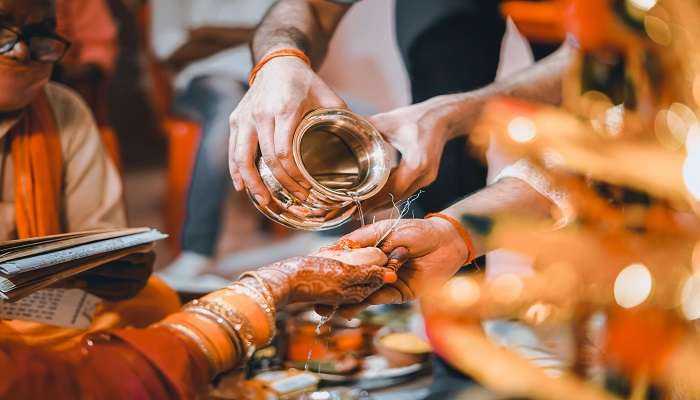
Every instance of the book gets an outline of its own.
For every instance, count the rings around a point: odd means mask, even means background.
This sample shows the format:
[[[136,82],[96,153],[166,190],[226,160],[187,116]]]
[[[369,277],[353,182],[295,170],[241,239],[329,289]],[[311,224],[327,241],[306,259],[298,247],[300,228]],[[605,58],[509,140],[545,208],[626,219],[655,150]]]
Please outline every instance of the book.
[[[151,251],[155,242],[168,237],[157,230],[149,228],[130,228],[128,229],[112,229],[62,234],[29,239],[0,242],[0,303],[14,302],[40,290],[56,285],[78,274],[107,264],[137,253],[145,253]]]

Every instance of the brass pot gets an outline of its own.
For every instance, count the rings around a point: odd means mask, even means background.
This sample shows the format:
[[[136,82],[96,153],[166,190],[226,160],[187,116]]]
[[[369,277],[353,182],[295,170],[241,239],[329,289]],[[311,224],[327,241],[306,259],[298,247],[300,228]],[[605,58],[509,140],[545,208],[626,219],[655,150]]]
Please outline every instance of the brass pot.
[[[365,119],[345,109],[319,109],[309,113],[302,119],[293,136],[292,156],[298,168],[311,185],[310,194],[306,200],[297,198],[280,184],[262,158],[258,156],[256,165],[264,183],[272,196],[272,200],[268,206],[262,206],[248,193],[256,207],[269,218],[290,228],[315,231],[331,229],[348,222],[358,210],[360,202],[377,194],[386,183],[390,170],[390,161],[386,143],[379,132]]]

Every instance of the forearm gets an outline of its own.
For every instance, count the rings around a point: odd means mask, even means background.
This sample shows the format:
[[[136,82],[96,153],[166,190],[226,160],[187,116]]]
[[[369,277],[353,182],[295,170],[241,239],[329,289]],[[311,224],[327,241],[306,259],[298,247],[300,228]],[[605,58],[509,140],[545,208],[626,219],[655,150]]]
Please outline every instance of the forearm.
[[[203,59],[224,50],[247,43],[251,40],[254,32],[253,28],[239,27],[201,27],[191,31],[189,40],[181,46],[168,58],[167,62],[176,69],[183,68],[186,64]]]
[[[252,43],[252,50],[254,61],[258,61],[271,51],[282,48],[295,48],[304,52],[311,59],[313,68],[317,68],[323,63],[329,42],[339,22],[349,7],[324,0],[281,0],[269,10],[256,31]]]
[[[450,216],[461,223],[470,234],[474,244],[477,255],[482,255],[494,249],[489,246],[488,236],[491,232],[494,222],[494,217],[504,215],[520,215],[534,218],[551,219],[551,210],[554,205],[550,200],[535,190],[527,183],[517,178],[504,178],[465,198],[446,209],[442,213]]]
[[[562,81],[562,76],[571,64],[573,57],[573,50],[564,44],[559,50],[528,68],[502,81],[496,82],[483,88],[468,92],[439,96],[429,100],[431,106],[448,119],[451,137],[463,136],[471,132],[478,119],[485,104],[491,99],[498,96],[511,96],[533,101],[555,104],[561,103]]]

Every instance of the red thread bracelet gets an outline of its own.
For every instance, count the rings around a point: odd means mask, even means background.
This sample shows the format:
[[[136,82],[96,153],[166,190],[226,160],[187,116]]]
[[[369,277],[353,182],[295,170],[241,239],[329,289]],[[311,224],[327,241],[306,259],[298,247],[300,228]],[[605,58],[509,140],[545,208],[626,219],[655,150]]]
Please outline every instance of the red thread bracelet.
[[[249,86],[252,86],[256,76],[259,71],[266,63],[275,58],[280,57],[285,57],[289,56],[298,58],[310,66],[311,64],[310,60],[307,55],[303,52],[297,49],[291,48],[283,48],[271,52],[265,55],[254,67],[251,71],[249,75],[248,82]]]
[[[462,224],[454,218],[448,215],[440,213],[430,213],[425,216],[424,219],[434,218],[433,217],[442,219],[450,223],[457,231],[467,247],[468,253],[467,259],[464,263],[467,264],[471,263],[475,258],[476,251],[472,241],[471,236],[468,231],[464,228]]]

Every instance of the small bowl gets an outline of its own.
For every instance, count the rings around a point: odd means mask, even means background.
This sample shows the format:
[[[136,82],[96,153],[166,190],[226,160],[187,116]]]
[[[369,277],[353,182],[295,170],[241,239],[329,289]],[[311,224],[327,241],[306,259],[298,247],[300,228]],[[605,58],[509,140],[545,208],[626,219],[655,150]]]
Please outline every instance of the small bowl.
[[[427,342],[414,334],[409,332],[386,332],[388,333],[375,335],[374,344],[376,352],[387,360],[391,368],[397,368],[404,367],[425,362],[433,350]]]

